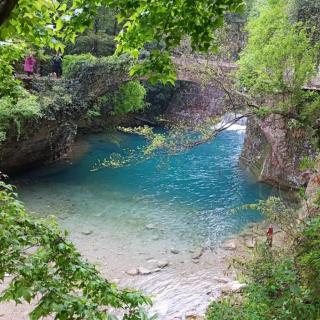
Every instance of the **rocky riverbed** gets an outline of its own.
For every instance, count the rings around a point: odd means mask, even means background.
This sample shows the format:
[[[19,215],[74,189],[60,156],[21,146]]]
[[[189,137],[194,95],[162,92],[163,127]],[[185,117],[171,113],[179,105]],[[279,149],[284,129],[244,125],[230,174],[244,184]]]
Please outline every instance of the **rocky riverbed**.
[[[188,251],[184,251],[173,248],[168,248],[159,252],[155,251],[153,255],[145,253],[142,249],[140,254],[133,254],[130,250],[114,251],[113,240],[106,236],[102,237],[91,231],[81,230],[77,233],[73,232],[70,237],[82,251],[84,257],[96,264],[105,277],[115,282],[122,287],[133,287],[141,290],[153,298],[154,306],[149,310],[150,314],[157,314],[159,320],[188,319],[203,319],[207,307],[210,301],[230,292],[239,291],[245,285],[237,281],[235,271],[232,265],[233,259],[245,258],[253,252],[257,243],[265,240],[265,233],[268,223],[259,224],[251,224],[238,235],[232,237],[215,247],[200,247]],[[30,306],[23,304],[15,306],[13,302],[0,305],[0,318],[7,320],[22,320],[27,319]],[[285,240],[282,232],[275,227],[274,246],[282,245]],[[157,244],[158,240],[150,240]]]

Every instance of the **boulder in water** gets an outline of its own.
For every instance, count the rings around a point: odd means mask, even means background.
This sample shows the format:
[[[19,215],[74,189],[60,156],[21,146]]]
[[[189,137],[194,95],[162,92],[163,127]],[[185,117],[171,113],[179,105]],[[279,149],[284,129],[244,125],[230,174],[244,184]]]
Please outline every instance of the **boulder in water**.
[[[185,319],[188,320],[200,320],[204,319],[203,317],[196,314],[196,311],[190,311],[185,314]]]
[[[214,280],[219,283],[224,283],[225,284],[229,282],[229,279],[225,278],[214,277]]]

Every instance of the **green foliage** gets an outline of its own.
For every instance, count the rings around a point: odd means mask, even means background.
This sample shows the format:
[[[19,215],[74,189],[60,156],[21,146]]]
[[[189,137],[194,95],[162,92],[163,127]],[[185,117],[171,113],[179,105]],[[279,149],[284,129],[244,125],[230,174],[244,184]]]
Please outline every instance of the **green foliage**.
[[[310,126],[314,126],[320,117],[320,97],[318,93],[316,93],[312,95],[308,97],[307,96],[306,102],[303,107],[300,111],[300,117],[303,122],[306,123]]]
[[[108,8],[104,7],[100,7],[97,14],[94,18],[93,25],[93,30],[89,29],[83,33],[77,36],[76,40],[74,44],[68,44],[65,50],[65,54],[77,54],[90,53],[96,56],[105,56],[112,55],[115,50],[115,43],[114,38],[118,31],[118,24],[116,18],[116,13],[112,10]]]
[[[67,77],[72,74],[74,67],[75,69],[77,64],[92,63],[96,61],[98,59],[95,57],[90,53],[85,53],[87,54],[73,55],[67,55],[63,57],[63,71],[65,76]]]
[[[16,200],[16,195],[12,187],[0,182],[0,281],[4,281],[5,276],[10,275],[10,285],[0,294],[0,301],[9,301],[33,303],[33,309],[30,315],[30,319],[39,319],[50,315],[57,319],[117,319],[110,314],[110,307],[117,309],[123,309],[124,313],[123,319],[149,319],[140,307],[150,304],[150,300],[138,292],[126,289],[120,290],[113,284],[104,279],[94,266],[83,259],[72,243],[66,240],[66,234],[59,231],[55,222],[38,220],[33,218],[26,212],[22,203]]]
[[[266,202],[262,201],[255,207],[261,210],[271,221],[275,220],[286,233],[289,247],[280,249],[274,248],[270,249],[266,244],[259,244],[252,258],[237,265],[248,284],[241,295],[234,294],[215,302],[211,303],[207,313],[207,320],[216,320],[220,319],[231,320],[263,320],[273,319],[290,320],[294,319],[305,320],[317,320],[320,316],[320,252],[319,248],[320,238],[320,216],[314,218],[298,222],[292,214],[292,210],[288,209],[278,198],[270,198]]]
[[[263,118],[271,114],[272,112],[272,110],[267,106],[261,106],[256,110],[254,110],[254,114],[259,118]]]
[[[132,80],[122,84],[114,91],[106,94],[98,98],[95,106],[90,110],[90,114],[94,116],[100,115],[101,110],[110,111],[110,114],[115,115],[123,115],[130,112],[136,112],[141,110],[145,108],[147,104],[145,103],[146,90],[140,82],[136,80]]]
[[[38,97],[33,95],[29,93],[21,87],[19,93],[15,97],[7,96],[0,97],[0,141],[5,141],[5,133],[15,122],[18,134],[19,139],[20,133],[21,123],[27,119],[34,117],[42,117],[41,108]]]
[[[318,46],[312,45],[306,28],[300,22],[296,23],[289,19],[288,2],[283,0],[269,0],[267,1],[258,1],[257,13],[252,15],[247,26],[248,34],[248,44],[240,56],[238,73],[239,85],[253,97],[258,107],[252,111],[259,117],[263,118],[272,113],[280,114],[287,119],[287,125],[289,129],[306,128],[310,131],[310,136],[314,137],[314,145],[318,145],[318,120],[320,116],[320,98],[318,93],[304,90],[303,87],[316,75],[317,57]]]
[[[12,43],[7,43],[5,44],[0,44],[0,98],[6,95],[7,96],[16,97],[14,96],[19,95],[20,91],[19,81],[18,81],[13,77],[14,69],[14,65],[16,61],[20,60],[25,50],[25,46],[21,44],[17,45]]]
[[[155,0],[147,1],[143,0],[135,1],[120,0],[113,3],[118,10],[118,18],[120,22],[125,20],[124,27],[125,32],[119,34],[117,38],[119,44],[117,48],[118,52],[128,52],[134,56],[138,56],[140,50],[142,50],[146,44],[155,42],[163,45],[164,50],[158,49],[153,54],[160,61],[162,56],[166,60],[166,54],[162,54],[179,45],[184,36],[189,36],[191,41],[192,50],[207,51],[212,47],[214,36],[214,30],[222,25],[225,13],[229,11],[241,11],[244,6],[243,1],[239,0],[228,1],[226,0],[213,1],[209,0],[193,1],[159,1]],[[146,67],[145,71],[154,72],[151,68],[148,71]],[[158,66],[163,64],[158,60]]]
[[[176,74],[174,70],[174,66],[171,60],[170,53],[156,49],[152,49],[152,50],[147,58],[140,61],[133,66],[130,71],[130,76],[136,76],[140,77],[146,75],[148,76],[148,80],[153,84],[155,84],[160,81],[164,84],[169,83],[173,85],[176,78]]]
[[[104,73],[116,78],[120,75],[124,78],[129,71],[129,69],[132,64],[132,59],[128,55],[112,56],[96,58],[96,57],[90,54],[82,54],[80,55],[68,55],[64,57],[63,62],[64,69],[64,73],[67,78],[74,78],[79,79],[80,76],[85,76],[91,68],[98,70],[102,73]]]
[[[309,157],[305,157],[303,158],[302,158],[299,164],[299,169],[302,171],[311,170],[315,170],[317,166],[317,159],[316,159]]]
[[[320,5],[319,1],[309,0],[291,0],[290,9],[290,15],[293,20],[296,21],[302,22],[306,28],[311,39],[314,44],[319,43],[320,39],[320,33],[319,29],[320,21]]]
[[[319,248],[320,240],[320,218],[318,215],[317,217],[307,222],[306,226],[302,231],[302,236],[299,240],[298,238],[299,244],[297,248],[297,252],[296,261],[299,267],[302,271],[301,275],[303,279],[301,279],[305,286],[308,291],[308,293],[311,297],[310,301],[317,301],[313,308],[318,308],[318,317],[320,314],[319,310],[320,306],[319,296],[320,298],[320,252]]]
[[[239,63],[240,67],[239,74],[239,78],[242,85],[251,93],[256,96],[283,94],[288,94],[296,95],[302,91],[302,86],[314,75],[315,69],[315,54],[316,50],[310,46],[310,42],[304,29],[299,26],[290,23],[288,15],[285,1],[281,0],[269,1],[269,6],[263,6],[257,18],[252,18],[247,27],[249,34],[248,44],[241,56]]]
[[[1,130],[0,131],[0,144],[6,140],[6,132]]]
[[[80,54],[89,53],[94,55],[98,57],[112,55],[115,50],[115,45],[114,36],[108,35],[103,32],[94,32],[90,30],[84,34],[77,37],[74,45],[70,45],[66,48],[65,52],[69,54]]]
[[[190,123],[187,121],[181,121],[174,124],[170,124],[165,128],[168,129],[160,133],[152,127],[147,126],[143,126],[131,128],[117,127],[118,130],[126,133],[139,135],[144,138],[146,142],[144,146],[140,146],[135,149],[125,150],[123,154],[118,153],[114,153],[110,156],[96,163],[93,168],[94,171],[104,167],[118,168],[142,162],[156,156],[171,156],[185,151],[194,147],[205,143],[212,140],[218,133],[219,129],[215,130],[214,127],[219,122],[219,118],[214,117],[212,118],[208,118],[201,124]]]
[[[142,84],[138,81],[134,80],[135,81],[130,81],[119,86],[118,90],[113,94],[112,94],[111,98],[114,104],[114,114],[121,115],[129,112],[138,111],[144,108],[146,104],[144,100],[146,94],[146,90]]]
[[[239,69],[238,76],[241,86],[245,88],[251,95],[263,101],[272,111],[276,111],[281,113],[300,117],[301,122],[309,122],[319,115],[319,97],[313,93],[307,93],[301,88],[315,75],[316,55],[316,48],[312,47],[306,31],[300,24],[294,24],[289,20],[287,4],[286,1],[280,0],[270,1],[260,6],[258,15],[251,18],[247,27],[249,34],[248,44],[241,56],[239,63]],[[264,106],[263,112],[257,111],[259,115],[268,114],[267,110]]]
[[[15,42],[23,42],[37,47],[46,46],[56,50],[63,50],[66,42],[74,42],[76,37],[76,32],[82,32],[91,25],[93,19],[101,2],[90,0],[79,0],[72,3],[66,0],[52,2],[48,0],[36,1],[24,0],[20,0],[18,5],[15,6],[8,19],[3,22],[0,26],[0,40],[6,41],[13,38]]]
[[[90,119],[91,118],[100,117],[101,115],[101,111],[99,107],[95,105],[95,106],[88,110],[86,114],[86,117]]]
[[[173,73],[172,68],[166,68],[170,50],[178,45],[185,36],[190,37],[193,50],[208,51],[213,46],[214,30],[222,26],[224,16],[228,11],[241,12],[244,6],[243,0],[220,0],[212,2],[211,0],[192,1],[142,0],[80,0],[72,2],[67,0],[55,1],[44,0],[38,1],[20,0],[5,21],[1,21],[0,30],[0,40],[7,41],[12,38],[15,42],[20,42],[39,47],[46,46],[56,50],[64,50],[65,44],[69,42],[74,43],[77,33],[81,33],[90,28],[94,27],[95,18],[102,7],[106,7],[116,12],[118,23],[124,23],[116,38],[118,53],[129,53],[133,58],[138,58],[140,52],[144,50],[146,46],[152,44],[161,45],[161,49],[154,49],[143,66],[131,71],[145,74],[164,81],[172,81]],[[0,12],[4,9],[0,6]]]

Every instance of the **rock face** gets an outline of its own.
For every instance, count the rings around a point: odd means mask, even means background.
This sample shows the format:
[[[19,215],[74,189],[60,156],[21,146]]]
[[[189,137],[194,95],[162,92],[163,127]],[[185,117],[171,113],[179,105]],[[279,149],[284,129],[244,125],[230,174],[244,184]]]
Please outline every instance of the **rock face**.
[[[32,118],[20,123],[20,127],[17,131],[17,125],[13,124],[7,132],[7,138],[0,146],[0,171],[10,174],[36,166],[43,163],[53,161],[67,154],[73,143],[77,133],[77,121],[85,111],[83,105],[77,103],[71,99],[69,94],[63,81],[56,82],[52,80],[41,79],[32,81],[32,91],[42,97],[46,96],[48,103],[43,109],[41,116]],[[18,131],[22,132],[19,135]]]
[[[147,89],[147,100],[153,108],[147,108],[144,112],[147,118],[153,119],[160,116],[170,121],[182,121],[186,123],[202,123],[204,119],[222,114],[225,103],[225,95],[221,88],[212,85],[204,86],[194,82],[177,80],[174,87],[170,86],[156,85],[145,84]]]
[[[50,162],[60,158],[68,152],[77,132],[77,128],[76,124],[69,121],[60,123],[60,122],[45,120],[47,121],[39,122],[39,127],[35,127],[35,130],[29,130],[18,141],[14,135],[10,136],[6,143],[1,146],[0,163],[1,171],[8,173],[15,172],[33,167],[44,162]]]
[[[8,174],[30,168],[46,162],[51,162],[65,155],[69,151],[72,144],[77,133],[77,124],[71,119],[67,120],[58,117],[50,118],[34,119],[23,124],[23,135],[18,138],[14,125],[7,135],[7,139],[0,147],[0,171]]]
[[[147,85],[147,102],[152,106],[139,114],[129,114],[122,117],[116,116],[111,116],[110,112],[115,108],[107,102],[101,107],[100,116],[91,116],[88,112],[92,107],[96,107],[97,99],[109,92],[116,89],[118,85],[128,80],[127,72],[130,61],[125,59],[117,62],[111,60],[107,62],[103,60],[93,63],[79,63],[67,78],[57,81],[45,78],[34,79],[26,84],[28,90],[38,95],[41,99],[43,107],[43,115],[21,123],[21,135],[17,131],[17,126],[13,123],[11,129],[7,133],[7,140],[0,145],[0,172],[6,173],[10,175],[60,158],[67,154],[71,148],[77,134],[81,134],[105,132],[106,128],[115,127],[119,125],[126,126],[144,125],[147,119],[154,123],[154,117],[158,115],[165,115],[167,119],[201,122],[204,116],[214,116],[220,114],[224,103],[224,93],[217,88],[209,87],[204,89],[198,84],[188,81],[177,81],[176,87],[168,86],[155,86]]]
[[[317,214],[318,214],[320,207],[320,161],[317,161],[317,166],[315,170],[310,179],[306,189],[306,193],[307,202],[303,202],[303,210],[300,210],[300,218],[303,218],[307,216],[313,216]]]
[[[311,155],[313,151],[309,141],[308,133],[302,129],[292,129],[288,128],[286,119],[282,116],[278,115],[271,115],[262,120],[252,117],[248,120],[247,127],[246,136],[243,149],[241,156],[241,163],[252,171],[259,180],[284,189],[297,189],[304,185],[308,182],[308,178],[303,176],[299,168],[299,164],[303,157]]]

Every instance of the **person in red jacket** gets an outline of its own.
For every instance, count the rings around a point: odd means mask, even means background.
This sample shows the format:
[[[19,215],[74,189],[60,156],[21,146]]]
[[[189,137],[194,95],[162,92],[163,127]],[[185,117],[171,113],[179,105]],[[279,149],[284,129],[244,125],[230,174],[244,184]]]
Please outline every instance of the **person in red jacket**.
[[[272,224],[270,224],[268,230],[266,234],[267,236],[267,245],[270,247],[272,247],[273,237],[273,228]]]

